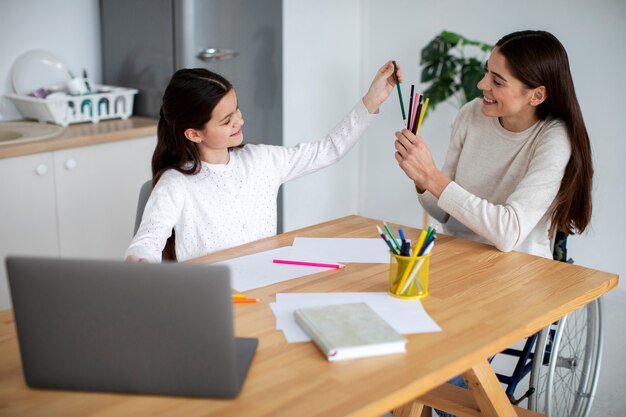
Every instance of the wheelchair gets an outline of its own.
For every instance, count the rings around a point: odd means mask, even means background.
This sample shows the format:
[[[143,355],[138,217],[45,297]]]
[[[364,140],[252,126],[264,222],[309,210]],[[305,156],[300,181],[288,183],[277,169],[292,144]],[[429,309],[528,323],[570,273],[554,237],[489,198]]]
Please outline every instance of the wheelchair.
[[[510,401],[515,405],[527,398],[529,409],[550,417],[587,417],[591,409],[597,386],[601,361],[603,342],[604,305],[603,299],[599,298],[569,314],[526,340],[522,349],[507,349],[499,354],[518,358],[513,372],[510,376],[497,374],[499,381],[507,386],[506,393]],[[572,259],[567,257],[567,233],[557,232],[554,249],[554,260],[573,263]],[[519,398],[515,398],[514,394],[520,382],[526,378],[529,382],[529,389]]]

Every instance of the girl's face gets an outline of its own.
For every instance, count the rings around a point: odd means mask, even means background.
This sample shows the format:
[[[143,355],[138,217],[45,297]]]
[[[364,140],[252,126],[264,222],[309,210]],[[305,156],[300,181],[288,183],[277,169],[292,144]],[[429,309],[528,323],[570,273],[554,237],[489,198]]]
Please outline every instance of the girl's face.
[[[241,112],[238,107],[237,97],[234,89],[231,89],[219,102],[213,110],[211,117],[202,130],[188,129],[185,133],[186,137],[195,142],[198,147],[203,160],[212,163],[228,163],[228,148],[240,145],[243,140],[242,128],[244,121]]]
[[[508,68],[506,59],[496,47],[492,52],[486,66],[486,71],[484,76],[477,86],[483,93],[483,102],[482,113],[490,117],[498,117],[501,124],[506,130],[517,132],[522,131],[532,126],[538,119],[535,107],[545,99],[545,87],[529,89],[519,80],[513,77]]]

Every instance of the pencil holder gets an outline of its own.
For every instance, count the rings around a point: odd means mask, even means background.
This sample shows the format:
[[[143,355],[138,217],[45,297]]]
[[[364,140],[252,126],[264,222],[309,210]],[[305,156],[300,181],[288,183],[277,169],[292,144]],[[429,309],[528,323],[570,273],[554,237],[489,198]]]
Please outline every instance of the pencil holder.
[[[395,297],[405,299],[420,299],[426,297],[428,293],[428,284],[429,272],[430,254],[416,257],[402,256],[391,253],[389,279],[389,293]]]

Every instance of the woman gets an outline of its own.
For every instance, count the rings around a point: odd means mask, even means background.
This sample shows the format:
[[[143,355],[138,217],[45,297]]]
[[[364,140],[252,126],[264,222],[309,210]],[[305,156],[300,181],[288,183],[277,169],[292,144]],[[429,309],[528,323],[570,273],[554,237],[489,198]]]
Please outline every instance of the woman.
[[[591,193],[593,171],[589,139],[576,96],[565,49],[553,35],[544,31],[522,31],[506,35],[497,42],[487,63],[485,75],[478,85],[484,97],[466,104],[460,111],[453,126],[450,145],[443,168],[438,170],[423,139],[407,130],[396,133],[396,158],[401,169],[414,181],[422,206],[443,225],[445,233],[491,244],[502,251],[517,250],[552,259],[552,243],[557,230],[570,234],[584,232],[590,221],[592,208]]]

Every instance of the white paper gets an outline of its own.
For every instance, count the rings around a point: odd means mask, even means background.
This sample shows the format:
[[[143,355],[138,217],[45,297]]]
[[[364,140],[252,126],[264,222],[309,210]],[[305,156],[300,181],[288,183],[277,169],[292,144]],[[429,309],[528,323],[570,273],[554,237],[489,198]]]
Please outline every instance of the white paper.
[[[336,258],[336,262],[371,263],[389,263],[390,259],[389,248],[382,238],[318,238],[296,237],[293,243],[293,247],[313,252],[329,259]]]
[[[269,304],[276,318],[276,326],[278,330],[282,330],[288,342],[304,342],[312,340],[308,336],[295,321],[293,313],[297,308],[314,307],[337,304],[365,302],[395,329],[399,334],[409,334],[441,331],[441,329],[423,308],[419,300],[404,300],[395,298],[384,292],[358,292],[354,293],[276,293],[276,302]]]
[[[337,263],[336,258],[318,254],[311,250],[304,248],[296,248],[291,246],[275,249],[215,263],[214,265],[225,265],[229,267],[231,272],[231,287],[241,292],[274,284],[280,282],[326,271],[333,270],[328,268],[280,264],[274,264],[273,259],[281,259],[325,263]]]

